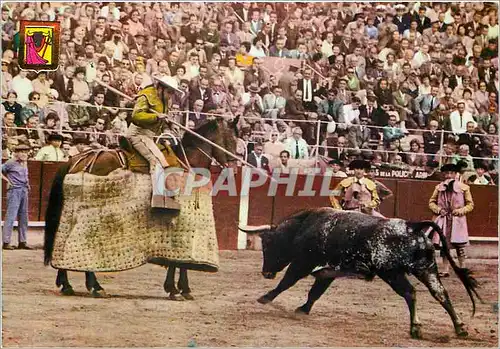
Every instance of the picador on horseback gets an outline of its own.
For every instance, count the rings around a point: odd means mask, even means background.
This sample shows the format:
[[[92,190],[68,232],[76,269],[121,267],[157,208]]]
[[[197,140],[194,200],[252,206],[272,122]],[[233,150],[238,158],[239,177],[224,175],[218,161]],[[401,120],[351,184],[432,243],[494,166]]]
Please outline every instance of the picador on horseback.
[[[179,212],[180,210],[180,204],[172,197],[167,196],[164,190],[165,182],[165,169],[170,166],[164,156],[155,143],[153,138],[160,135],[166,126],[168,127],[168,122],[165,122],[167,117],[166,82],[155,77],[156,83],[145,80],[137,96],[135,106],[132,115],[132,121],[127,132],[127,137],[135,150],[143,156],[149,163],[149,168],[152,180],[152,189],[153,193],[151,203],[152,208],[163,208]]]
[[[168,128],[172,129],[166,116],[168,82],[162,80],[144,84],[136,99],[131,124],[125,137],[119,139],[120,149],[81,149],[79,154],[70,158],[68,162],[60,167],[53,181],[45,218],[44,263],[58,269],[56,284],[64,295],[75,294],[68,279],[67,270],[85,272],[87,288],[95,298],[105,296],[104,290],[97,280],[95,272],[114,272],[132,269],[150,263],[168,267],[164,288],[172,300],[193,299],[186,271],[218,272],[219,264],[218,247],[213,210],[210,181],[193,189],[192,195],[179,195],[175,198],[165,197],[168,193],[165,189],[171,190],[185,188],[187,176],[180,175],[186,169],[210,169],[213,160],[224,166],[232,166],[235,161],[232,155],[236,152],[235,125],[238,120],[228,122],[221,118],[209,120],[192,130],[176,125],[186,131],[180,140],[171,140],[179,146],[156,145],[153,139]],[[178,267],[180,271],[179,282],[175,284],[175,271]],[[180,174],[173,177],[172,169]]]

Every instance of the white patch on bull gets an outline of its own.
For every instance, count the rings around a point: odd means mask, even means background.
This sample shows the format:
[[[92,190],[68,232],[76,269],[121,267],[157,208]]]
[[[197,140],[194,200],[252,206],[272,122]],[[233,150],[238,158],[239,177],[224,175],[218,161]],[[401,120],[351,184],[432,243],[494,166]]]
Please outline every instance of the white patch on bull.
[[[331,269],[331,268],[328,264],[324,264],[326,265],[320,266],[315,267],[311,273],[315,273],[322,270],[327,269]]]

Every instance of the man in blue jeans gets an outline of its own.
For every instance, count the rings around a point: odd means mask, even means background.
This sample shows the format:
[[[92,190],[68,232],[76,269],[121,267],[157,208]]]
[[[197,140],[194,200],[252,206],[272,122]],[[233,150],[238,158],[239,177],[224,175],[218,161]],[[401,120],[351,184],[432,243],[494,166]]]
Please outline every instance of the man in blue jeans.
[[[28,198],[29,186],[27,162],[30,147],[26,145],[19,145],[14,150],[14,158],[9,160],[2,165],[2,179],[7,180],[7,210],[4,223],[3,232],[3,250],[12,250],[16,248],[11,245],[11,238],[14,222],[17,218],[18,222],[19,242],[18,249],[24,249],[29,250],[33,248],[27,246],[28,212]]]

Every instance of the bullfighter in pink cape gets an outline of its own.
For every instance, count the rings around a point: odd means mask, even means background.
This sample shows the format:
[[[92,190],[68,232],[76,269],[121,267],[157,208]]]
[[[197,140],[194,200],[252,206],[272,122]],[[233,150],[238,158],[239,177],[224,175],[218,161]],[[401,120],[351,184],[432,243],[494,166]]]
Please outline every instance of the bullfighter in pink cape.
[[[445,180],[436,186],[432,195],[429,201],[429,209],[435,214],[434,219],[436,223],[444,232],[448,241],[456,250],[460,267],[463,268],[465,263],[465,247],[469,242],[466,214],[470,213],[474,208],[474,204],[469,186],[458,181],[456,177],[460,170],[459,166],[452,164],[447,164],[441,167],[441,172],[445,175]],[[442,253],[444,269],[440,276],[449,277],[449,265],[445,257]],[[433,240],[434,245],[439,247],[439,237],[435,234]]]

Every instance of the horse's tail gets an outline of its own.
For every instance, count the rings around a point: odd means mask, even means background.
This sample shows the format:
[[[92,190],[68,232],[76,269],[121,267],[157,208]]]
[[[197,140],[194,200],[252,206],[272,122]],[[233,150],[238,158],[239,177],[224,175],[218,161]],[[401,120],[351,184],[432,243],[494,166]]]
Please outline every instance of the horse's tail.
[[[462,268],[457,265],[451,255],[447,241],[445,236],[442,230],[435,222],[429,221],[422,221],[414,224],[415,230],[417,231],[427,227],[431,228],[431,234],[432,231],[436,232],[439,236],[442,246],[441,248],[445,256],[452,268],[463,284],[471,300],[473,308],[472,312],[472,316],[474,316],[476,307],[475,300],[473,294],[482,302],[483,301],[478,293],[476,289],[480,286],[476,279],[472,276],[472,272],[467,268]]]
[[[50,193],[48,205],[45,216],[44,254],[44,264],[48,266],[51,261],[56,232],[57,232],[59,225],[64,202],[63,191],[63,181],[70,168],[70,164],[64,164],[59,168],[53,181]]]

